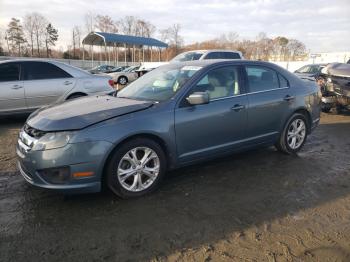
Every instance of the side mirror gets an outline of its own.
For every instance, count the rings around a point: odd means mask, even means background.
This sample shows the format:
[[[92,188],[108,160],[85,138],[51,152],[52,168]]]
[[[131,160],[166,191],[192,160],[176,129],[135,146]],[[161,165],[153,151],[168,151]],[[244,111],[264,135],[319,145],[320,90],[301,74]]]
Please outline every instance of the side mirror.
[[[185,99],[187,100],[189,104],[194,105],[208,104],[209,102],[209,94],[206,92],[195,92]]]

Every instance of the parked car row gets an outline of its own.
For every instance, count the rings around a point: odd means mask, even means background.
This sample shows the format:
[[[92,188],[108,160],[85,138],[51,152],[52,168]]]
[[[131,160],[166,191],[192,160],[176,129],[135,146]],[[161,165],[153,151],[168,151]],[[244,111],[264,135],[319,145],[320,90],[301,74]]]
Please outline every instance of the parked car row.
[[[95,74],[107,74],[113,78],[115,84],[119,84],[123,86],[135,80],[139,77],[151,71],[157,67],[147,68],[140,68],[140,66],[132,66],[116,67],[109,65],[100,65],[88,71]],[[222,59],[243,59],[242,53],[238,51],[226,50],[196,50],[182,53],[177,56],[170,61],[170,63],[182,62],[189,61],[199,60]]]
[[[122,71],[123,70],[129,66],[117,66],[117,67],[110,65],[100,65],[88,70],[88,71],[93,74],[107,73],[118,72]]]

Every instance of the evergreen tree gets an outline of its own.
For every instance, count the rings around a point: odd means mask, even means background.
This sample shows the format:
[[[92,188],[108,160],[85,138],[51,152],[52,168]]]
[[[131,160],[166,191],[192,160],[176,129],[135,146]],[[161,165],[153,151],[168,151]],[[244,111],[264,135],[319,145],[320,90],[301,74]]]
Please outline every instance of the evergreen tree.
[[[26,38],[25,40],[23,29],[19,19],[14,18],[13,17],[8,25],[7,34],[7,39],[9,42],[9,46],[10,46],[12,50],[18,50],[18,56],[22,55],[21,54],[21,45],[25,43],[26,43]]]
[[[49,23],[46,28],[45,39],[46,50],[47,56],[48,58],[51,52],[51,51],[49,47],[51,46],[55,46],[55,43],[58,39],[58,30],[53,27],[51,23]]]

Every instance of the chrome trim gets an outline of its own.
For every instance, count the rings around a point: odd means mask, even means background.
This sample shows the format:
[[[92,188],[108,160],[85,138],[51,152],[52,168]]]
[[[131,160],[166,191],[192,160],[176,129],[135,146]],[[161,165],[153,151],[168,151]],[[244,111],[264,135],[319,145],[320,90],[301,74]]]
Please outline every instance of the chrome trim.
[[[265,90],[253,92],[247,93],[248,95],[253,94],[261,93],[273,91],[278,90],[289,89],[289,87],[284,87],[280,88],[277,88]]]
[[[19,141],[20,141],[30,149],[37,143],[38,139],[36,139],[30,136],[23,130],[22,130],[19,135]]]
[[[20,162],[18,162],[18,168],[21,174],[28,182],[32,183],[33,181],[33,179],[26,174],[22,168]]]
[[[241,95],[236,95],[224,97],[218,98],[216,98],[208,101],[211,102],[218,101],[231,98],[245,96],[248,94],[239,94]]]
[[[319,122],[320,120],[320,118],[318,118],[314,120],[313,119],[313,123]]]
[[[291,88],[289,87],[281,87],[283,88],[278,88],[265,90],[253,92],[242,94],[230,96],[218,98],[210,100],[209,102],[220,101],[220,100],[229,99],[231,98],[244,96],[248,95],[261,93],[273,91],[287,89]]]
[[[31,148],[25,144],[19,139],[18,138],[18,143],[19,147],[21,147],[25,152],[29,152]]]

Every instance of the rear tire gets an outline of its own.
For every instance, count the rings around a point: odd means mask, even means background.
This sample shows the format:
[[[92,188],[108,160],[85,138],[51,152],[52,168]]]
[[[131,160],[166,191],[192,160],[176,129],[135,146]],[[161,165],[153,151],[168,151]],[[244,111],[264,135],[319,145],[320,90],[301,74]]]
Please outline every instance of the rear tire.
[[[304,144],[307,138],[309,125],[307,119],[304,115],[299,113],[294,113],[291,117],[287,122],[281,134],[279,139],[275,145],[278,150],[286,154],[295,154],[300,151]]]
[[[86,96],[87,95],[80,93],[76,93],[78,94],[73,94],[68,97],[67,100],[70,100],[82,97]]]
[[[117,82],[122,85],[125,85],[129,82],[128,81],[127,77],[123,76],[122,76],[120,77],[119,77]]]
[[[109,189],[118,196],[125,199],[139,197],[152,192],[157,189],[166,171],[166,158],[163,150],[160,145],[151,139],[143,138],[137,138],[123,144],[113,152],[113,154],[106,168],[106,182]]]

